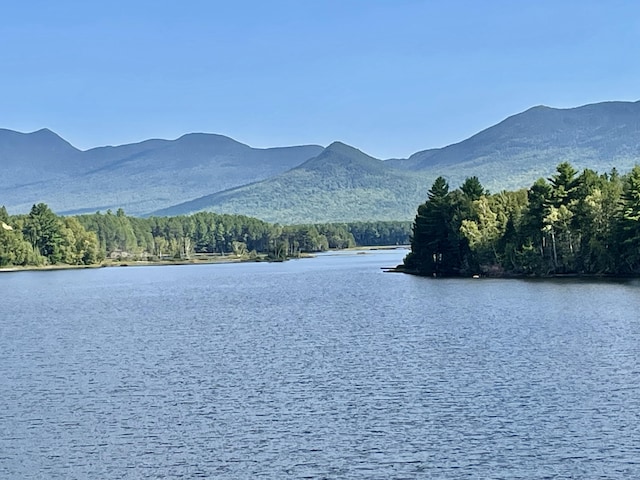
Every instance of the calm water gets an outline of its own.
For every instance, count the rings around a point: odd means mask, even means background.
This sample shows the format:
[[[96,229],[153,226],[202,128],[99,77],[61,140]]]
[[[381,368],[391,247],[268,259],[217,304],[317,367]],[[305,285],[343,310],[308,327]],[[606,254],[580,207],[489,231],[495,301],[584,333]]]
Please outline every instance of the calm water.
[[[0,274],[0,479],[214,478],[218,479],[291,478],[377,479],[450,478],[639,478],[640,469],[640,282],[615,282],[488,280],[434,280],[381,272],[380,267],[397,265],[406,251],[388,251],[362,255],[342,254],[277,264],[117,268],[81,271],[31,272]]]

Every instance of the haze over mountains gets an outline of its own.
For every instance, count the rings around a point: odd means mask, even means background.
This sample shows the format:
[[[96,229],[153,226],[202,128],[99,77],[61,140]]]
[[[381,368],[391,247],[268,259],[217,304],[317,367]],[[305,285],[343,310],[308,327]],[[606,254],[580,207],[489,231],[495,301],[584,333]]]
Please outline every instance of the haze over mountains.
[[[227,213],[240,213],[282,223],[371,220],[408,220],[413,218],[417,205],[425,200],[427,191],[436,177],[443,174],[454,189],[467,177],[475,174],[490,191],[527,187],[540,177],[549,177],[559,162],[568,161],[578,168],[591,168],[603,173],[615,167],[623,173],[640,161],[640,102],[606,102],[569,109],[535,107],[513,116],[461,142],[443,148],[420,151],[407,159],[379,160],[338,141],[325,148],[313,145],[265,149],[255,149],[224,136],[211,134],[188,134],[176,140],[148,140],[140,143],[80,151],[47,129],[28,134],[0,129],[0,163],[3,172],[0,187],[0,201],[13,213],[27,212],[33,203],[46,202],[58,213],[77,213],[120,208],[133,215],[185,214],[205,210]]]
[[[54,133],[46,129],[27,134],[0,129],[0,164],[3,170],[0,198],[11,212],[28,211],[32,204],[43,200],[59,213],[77,213],[122,208],[132,215],[139,215],[205,194],[264,179],[285,171],[320,153],[324,149],[315,145],[265,149],[255,149],[224,136],[212,134],[187,134],[175,140],[149,140],[138,143],[112,147],[102,147],[81,151],[73,147]]]

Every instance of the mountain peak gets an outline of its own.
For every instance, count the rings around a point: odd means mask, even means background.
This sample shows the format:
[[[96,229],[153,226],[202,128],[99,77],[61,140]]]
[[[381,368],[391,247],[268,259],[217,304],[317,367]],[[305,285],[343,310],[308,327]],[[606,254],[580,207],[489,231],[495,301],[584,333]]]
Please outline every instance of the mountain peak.
[[[13,148],[21,148],[36,149],[40,148],[49,149],[54,149],[58,150],[62,153],[78,152],[79,150],[74,147],[68,142],[54,132],[47,128],[43,128],[29,133],[24,133],[6,129],[0,129],[0,137],[4,142],[0,145],[0,149]],[[10,143],[4,143],[7,139]]]
[[[336,149],[346,147],[350,148],[354,148],[355,147],[351,147],[345,143],[340,141],[335,141],[326,147],[328,149]]]
[[[370,156],[358,149],[354,147],[339,141],[335,141],[325,148],[321,155],[329,155],[336,154],[341,156],[352,157],[361,157],[376,160],[375,158]]]
[[[215,148],[218,152],[222,149],[227,150],[246,149],[250,149],[249,145],[244,144],[224,135],[208,133],[189,133],[184,135],[183,135],[173,142],[177,143],[189,145],[193,147],[210,148]]]
[[[45,127],[46,128],[42,128],[31,133],[33,135],[43,135],[59,137],[57,134],[56,134],[51,130]]]
[[[377,159],[366,154],[356,148],[341,142],[335,141],[328,146],[317,156],[308,160],[295,169],[322,171],[328,174],[334,174],[338,170],[342,171],[347,170],[351,172],[366,172],[379,174],[384,170],[386,171],[387,167],[382,160]]]

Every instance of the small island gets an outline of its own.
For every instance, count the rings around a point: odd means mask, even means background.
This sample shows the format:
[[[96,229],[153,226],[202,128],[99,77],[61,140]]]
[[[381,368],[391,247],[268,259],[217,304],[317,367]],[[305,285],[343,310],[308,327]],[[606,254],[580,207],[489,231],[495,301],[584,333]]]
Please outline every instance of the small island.
[[[558,165],[555,173],[548,179],[539,179],[528,189],[491,194],[484,189],[477,177],[469,177],[457,190],[449,191],[449,185],[443,177],[437,178],[428,193],[428,200],[419,206],[412,229],[411,251],[395,271],[433,277],[474,276],[506,277],[511,276],[635,276],[640,274],[640,166],[636,166],[628,174],[620,175],[615,169],[603,175],[587,168],[580,173],[567,161]]]

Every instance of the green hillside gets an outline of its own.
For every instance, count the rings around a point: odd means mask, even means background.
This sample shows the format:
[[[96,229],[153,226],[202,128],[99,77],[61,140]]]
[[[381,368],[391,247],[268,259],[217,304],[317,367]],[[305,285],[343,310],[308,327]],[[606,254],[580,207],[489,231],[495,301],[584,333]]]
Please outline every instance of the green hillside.
[[[520,188],[541,177],[547,177],[553,173],[556,165],[561,162],[569,162],[579,168],[588,168],[600,171],[608,171],[615,167],[626,172],[640,161],[640,102],[605,102],[568,109],[560,109],[538,106],[513,116],[463,141],[441,149],[419,152],[404,160],[393,160],[394,166],[412,171],[428,172],[432,178],[442,174],[453,185],[459,185],[466,177],[475,175],[483,179],[483,183],[492,191]]]
[[[233,212],[254,216],[272,222],[291,224],[299,223],[342,222],[374,220],[408,220],[414,215],[415,205],[423,201],[428,187],[427,179],[424,174],[400,171],[392,168],[384,162],[369,156],[352,147],[336,142],[325,149],[320,155],[289,171],[270,179],[207,196],[153,213],[157,215],[177,215],[206,210],[224,213]]]

